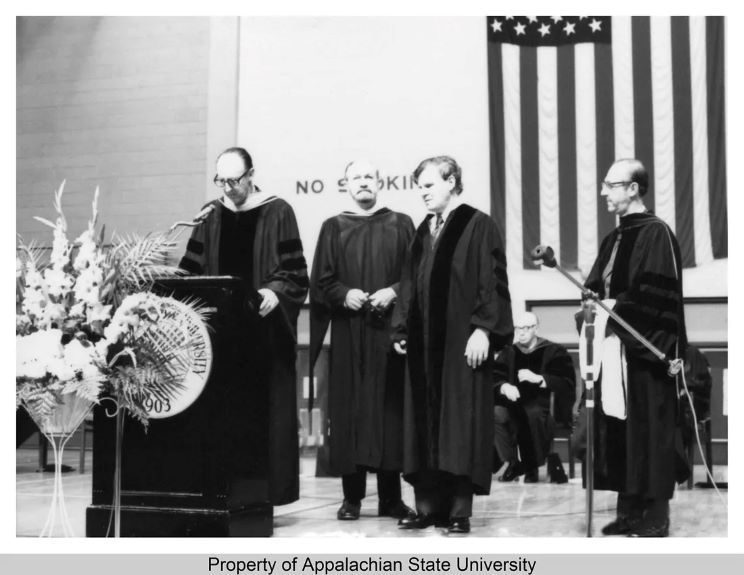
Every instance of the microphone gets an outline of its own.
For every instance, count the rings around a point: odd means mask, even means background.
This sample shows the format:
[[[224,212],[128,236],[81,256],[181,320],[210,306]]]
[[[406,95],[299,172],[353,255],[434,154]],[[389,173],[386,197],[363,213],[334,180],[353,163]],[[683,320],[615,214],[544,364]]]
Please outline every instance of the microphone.
[[[215,204],[209,204],[199,212],[195,215],[191,222],[180,221],[175,223],[170,227],[169,232],[173,232],[176,228],[184,226],[185,227],[194,227],[198,225],[204,221],[207,217],[215,208]]]
[[[530,258],[537,263],[553,268],[557,266],[554,251],[550,246],[538,245],[530,253]]]

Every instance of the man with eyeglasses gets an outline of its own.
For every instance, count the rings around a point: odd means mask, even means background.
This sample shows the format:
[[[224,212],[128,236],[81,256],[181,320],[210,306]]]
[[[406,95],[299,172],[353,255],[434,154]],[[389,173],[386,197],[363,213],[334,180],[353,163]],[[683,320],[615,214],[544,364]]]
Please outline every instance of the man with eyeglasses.
[[[606,332],[594,337],[604,341],[602,348],[595,350],[595,356],[602,358],[602,371],[596,386],[595,426],[597,441],[595,457],[595,488],[618,491],[616,518],[601,530],[606,535],[627,535],[633,537],[666,537],[669,532],[669,501],[673,495],[675,481],[684,481],[689,471],[683,455],[678,417],[678,398],[675,378],[667,374],[667,365],[659,360],[614,321],[609,319]],[[670,358],[684,357],[687,342],[684,316],[682,286],[682,267],[679,246],[669,226],[646,209],[643,199],[648,190],[649,176],[643,164],[638,159],[620,159],[610,166],[600,193],[606,199],[608,211],[618,215],[618,226],[602,241],[597,259],[584,285],[602,298],[614,301],[614,311]],[[584,440],[585,428],[577,431],[577,440]],[[580,428],[585,421],[583,414],[579,419]]]
[[[309,287],[306,263],[294,212],[288,203],[274,195],[262,191],[253,183],[254,171],[252,158],[244,148],[234,147],[223,151],[217,159],[214,183],[222,192],[222,197],[207,203],[201,213],[208,213],[193,231],[180,265],[183,270],[198,275],[230,275],[240,277],[246,286],[247,293],[258,294],[256,301],[247,303],[259,317],[254,338],[260,351],[246,350],[250,357],[252,377],[268,377],[269,399],[269,496],[273,505],[287,504],[299,498],[299,462],[296,391],[296,334],[297,318]]]
[[[498,480],[502,482],[516,481],[523,474],[525,483],[536,483],[538,479],[538,468],[544,464],[553,437],[554,419],[561,423],[572,424],[575,395],[575,368],[565,347],[538,336],[538,317],[532,312],[521,312],[515,319],[515,342],[500,352],[494,366],[494,412],[495,424],[494,443],[499,459],[509,464]],[[549,469],[552,482],[563,481],[564,477],[556,475],[557,471]],[[550,413],[551,393],[554,401],[554,418]]]
[[[338,520],[357,520],[360,515],[361,501],[365,495],[367,470],[376,472],[378,491],[378,515],[400,519],[415,513],[402,502],[400,477],[403,461],[402,418],[405,359],[392,352],[390,342],[392,313],[399,290],[401,271],[414,230],[411,218],[380,205],[378,198],[380,184],[375,167],[368,160],[357,160],[348,164],[345,170],[346,187],[350,200],[349,209],[325,221],[321,229],[313,262],[310,296],[311,308],[311,366],[316,363],[329,323],[331,330],[329,365],[327,413],[330,432],[327,437],[327,457],[330,474],[342,476],[343,502],[337,513]]]

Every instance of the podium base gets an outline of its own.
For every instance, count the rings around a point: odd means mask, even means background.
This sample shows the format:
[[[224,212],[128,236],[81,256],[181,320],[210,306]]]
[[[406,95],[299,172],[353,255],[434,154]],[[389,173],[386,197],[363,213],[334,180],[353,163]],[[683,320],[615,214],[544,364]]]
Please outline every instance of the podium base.
[[[273,506],[267,502],[232,510],[140,507],[121,506],[121,537],[267,537],[273,535]],[[111,505],[90,505],[86,511],[86,537],[113,537],[114,531],[113,521],[114,511]]]

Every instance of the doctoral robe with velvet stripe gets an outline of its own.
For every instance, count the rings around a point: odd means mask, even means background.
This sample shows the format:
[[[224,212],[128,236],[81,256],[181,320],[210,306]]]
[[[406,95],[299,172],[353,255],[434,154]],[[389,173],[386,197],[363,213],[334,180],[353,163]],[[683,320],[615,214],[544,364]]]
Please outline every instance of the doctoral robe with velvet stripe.
[[[595,388],[595,426],[597,438],[595,456],[595,486],[599,489],[607,489],[650,498],[672,498],[675,480],[683,482],[688,471],[681,446],[678,411],[676,379],[667,374],[668,367],[611,318],[607,327],[619,336],[624,346],[627,360],[627,419],[623,421],[605,415],[601,407],[602,387],[601,376]],[[679,247],[673,233],[662,220],[650,213],[636,213],[622,217],[618,227],[603,240],[598,257],[585,283],[586,287],[598,293],[601,298],[612,298],[617,301],[614,311],[671,359],[684,357],[687,343],[682,292],[682,268]],[[607,291],[603,276],[618,237],[619,241]],[[577,433],[577,448],[585,449],[585,418],[582,412]]]
[[[392,288],[398,295],[401,272],[414,231],[414,226],[409,216],[382,208],[370,215],[343,213],[326,220],[321,229],[313,262],[310,296],[311,306],[311,365],[315,365],[329,322],[331,330],[327,403],[328,433],[325,444],[328,472],[334,475],[353,474],[358,466],[389,470],[401,470],[403,461],[402,417],[405,359],[394,352],[390,344],[392,305],[382,314],[365,307],[356,312],[343,306],[349,289],[360,289],[371,295],[382,288]]]
[[[264,362],[269,381],[269,432],[270,498],[274,506],[289,503],[299,498],[299,465],[296,384],[296,334],[297,318],[309,286],[306,264],[294,212],[284,200],[276,198],[245,212],[232,212],[219,199],[209,203],[215,207],[203,222],[194,228],[180,267],[189,272],[201,275],[219,275],[244,270],[243,278],[252,290],[267,288],[276,293],[280,303],[267,317],[258,320],[265,344],[261,357],[251,358],[255,362]],[[223,233],[226,226],[233,230],[230,238]],[[247,261],[242,265],[235,260],[243,256]],[[230,257],[225,257],[224,250],[230,251]],[[249,376],[264,371],[258,369]],[[252,249],[245,251],[247,245],[252,245]],[[228,269],[220,269],[228,263]]]
[[[564,346],[539,337],[533,348],[527,351],[517,344],[507,346],[499,353],[494,365],[494,400],[496,405],[507,409],[512,423],[517,430],[517,438],[521,454],[521,461],[530,467],[543,465],[553,438],[554,421],[570,426],[573,419],[573,406],[576,398],[575,383],[575,369],[571,358]],[[495,431],[494,442],[501,457],[511,450],[512,436],[502,428]],[[527,381],[520,381],[518,375],[520,369],[527,369],[544,378],[546,387]],[[506,383],[514,384],[520,392],[520,398],[515,402],[508,400],[501,392],[501,386]],[[550,416],[551,393],[553,395],[554,413]]]
[[[394,315],[394,341],[407,340],[409,375],[405,391],[404,420],[404,473],[407,480],[415,485],[418,471],[438,470],[469,478],[477,495],[490,492],[492,467],[493,413],[492,377],[493,353],[512,341],[513,324],[503,243],[495,222],[487,215],[464,203],[451,213],[439,234],[437,241],[433,242],[429,226],[430,215],[418,228],[401,281],[401,294]],[[486,362],[476,369],[468,367],[464,354],[467,342],[475,328],[482,328],[490,335],[491,347]]]

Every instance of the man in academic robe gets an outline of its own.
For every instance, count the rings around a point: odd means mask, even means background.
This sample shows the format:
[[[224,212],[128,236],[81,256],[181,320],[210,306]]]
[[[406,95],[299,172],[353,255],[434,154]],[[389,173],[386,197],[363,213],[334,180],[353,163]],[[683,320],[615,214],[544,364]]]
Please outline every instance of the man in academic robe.
[[[187,272],[202,275],[232,275],[242,279],[247,294],[256,295],[254,316],[256,320],[251,327],[256,347],[244,352],[250,356],[251,370],[245,377],[265,378],[269,393],[268,415],[269,437],[269,498],[273,505],[287,504],[299,498],[299,463],[296,382],[296,328],[298,314],[309,287],[306,264],[294,212],[284,200],[262,191],[253,183],[254,169],[251,156],[242,148],[228,148],[217,158],[214,182],[223,192],[222,197],[207,204],[202,212],[203,221],[195,227],[179,266]]]
[[[497,357],[494,368],[494,412],[495,426],[494,443],[500,460],[508,463],[506,470],[498,479],[503,482],[514,481],[524,474],[525,484],[538,482],[538,468],[544,463],[553,438],[553,429],[556,421],[571,425],[575,395],[575,368],[565,347],[538,336],[538,317],[532,312],[522,312],[515,319],[515,342],[502,350]],[[550,414],[551,394],[554,402],[554,417]]]
[[[393,352],[390,344],[392,311],[398,294],[402,266],[415,229],[410,217],[381,206],[378,201],[379,182],[376,169],[366,160],[350,162],[346,169],[346,188],[352,203],[350,209],[324,221],[315,252],[311,277],[311,364],[315,365],[329,322],[331,327],[327,410],[328,426],[328,465],[330,473],[342,476],[343,502],[336,515],[339,520],[359,519],[361,502],[365,495],[367,470],[376,472],[378,489],[378,515],[401,518],[414,514],[401,500],[400,474],[403,462],[402,426],[404,359]]]
[[[414,486],[417,516],[400,520],[399,528],[419,529],[434,525],[446,526],[450,533],[470,532],[473,494],[489,494],[492,471],[493,405],[492,376],[493,354],[512,340],[512,318],[505,259],[500,231],[490,217],[460,200],[463,187],[460,167],[452,157],[441,156],[423,160],[413,174],[429,214],[417,230],[401,280],[401,296],[395,310],[393,342],[395,351],[408,357],[409,380],[405,389],[404,423],[404,478]]]
[[[595,388],[595,488],[618,491],[617,516],[601,530],[607,535],[623,534],[638,537],[666,537],[669,531],[669,501],[673,494],[675,481],[684,481],[689,473],[681,447],[676,380],[666,372],[669,367],[613,320],[609,319],[604,337],[604,348],[595,351],[602,360],[602,372]],[[614,311],[670,359],[684,357],[687,342],[683,306],[681,256],[675,236],[665,223],[646,209],[643,200],[648,188],[648,171],[638,159],[620,159],[610,167],[602,184],[601,195],[606,198],[608,210],[619,216],[618,226],[601,243],[598,256],[584,285],[603,299],[614,300]],[[604,363],[612,360],[605,351],[614,334],[619,340],[618,350],[622,355],[611,370]],[[577,434],[580,442],[584,439],[585,427]],[[579,419],[580,427],[587,418],[582,414]]]

